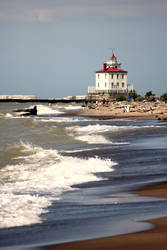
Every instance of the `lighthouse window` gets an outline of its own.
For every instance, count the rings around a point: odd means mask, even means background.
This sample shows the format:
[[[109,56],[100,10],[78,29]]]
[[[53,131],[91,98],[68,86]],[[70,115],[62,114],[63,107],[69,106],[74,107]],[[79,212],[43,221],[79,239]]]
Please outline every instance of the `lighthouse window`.
[[[122,74],[122,79],[124,79],[124,74]]]
[[[98,78],[99,80],[100,76],[98,73]]]
[[[124,88],[124,82],[122,82],[122,88]]]
[[[117,80],[119,78],[119,74],[117,74]]]
[[[111,74],[111,78],[113,79],[113,74]]]
[[[117,87],[119,87],[119,82],[117,82]]]
[[[107,78],[107,74],[105,74],[105,80]]]
[[[105,87],[107,87],[107,83],[105,81]]]
[[[114,86],[114,82],[112,82],[112,89]]]

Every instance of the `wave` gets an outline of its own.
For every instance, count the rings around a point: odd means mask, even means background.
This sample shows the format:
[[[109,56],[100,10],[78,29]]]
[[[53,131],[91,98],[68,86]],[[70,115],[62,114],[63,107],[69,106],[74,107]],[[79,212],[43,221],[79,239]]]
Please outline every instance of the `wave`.
[[[0,114],[0,118],[13,118],[14,116],[10,113],[2,113],[2,111]]]
[[[63,103],[56,103],[58,104],[54,104],[50,105],[55,109],[62,110],[75,110],[82,109],[84,108],[80,105],[73,104]]]
[[[45,105],[39,104],[41,105],[37,105],[38,115],[39,116],[45,116],[45,115],[49,116],[56,115],[64,113],[63,112],[59,110],[54,108],[54,106],[49,105]],[[32,108],[31,106],[30,108]]]
[[[91,135],[87,134],[89,135],[84,135],[76,136],[76,139],[82,141],[87,142],[89,144],[113,144],[113,143],[104,137],[105,136],[99,135],[94,134],[96,135]]]
[[[113,142],[110,140],[101,135],[97,135],[96,134],[92,135],[84,135],[78,136],[75,138],[81,141],[87,142],[89,144],[105,144],[120,145],[126,145],[130,143],[128,142]]]
[[[84,118],[70,117],[53,117],[51,118],[39,118],[38,121],[43,122],[55,122],[59,123],[63,122],[64,123],[79,122],[85,122],[94,121],[89,119]]]
[[[64,113],[63,110],[59,110],[59,109],[53,106],[49,105],[46,105],[40,104],[38,105],[37,106],[38,113],[37,117],[47,117],[56,116],[60,114],[63,114]],[[22,118],[27,119],[31,117],[29,117],[21,116],[21,115],[26,112],[22,111],[24,112],[6,113],[0,113],[0,117],[5,118],[9,118],[7,119],[14,118]],[[23,110],[24,108],[26,109],[30,109],[34,107],[34,105],[31,105],[25,108],[24,106]]]
[[[38,115],[40,116],[47,115],[51,115],[49,116],[54,115],[62,114],[66,111],[64,110],[75,110],[82,109],[82,107],[81,106],[69,105],[41,105],[43,104],[37,106],[38,111]]]
[[[83,107],[75,105],[66,105],[64,108],[67,110],[76,110],[83,109]]]
[[[76,140],[79,140],[85,142],[89,144],[110,144],[114,145],[129,144],[128,142],[113,142],[105,136],[99,134],[104,134],[108,132],[112,133],[117,132],[127,131],[134,130],[144,129],[157,128],[162,128],[162,126],[151,125],[149,126],[122,126],[110,125],[106,125],[94,124],[96,125],[79,126],[75,126],[67,127],[66,129],[69,134],[69,135],[74,136]]]
[[[38,119],[38,121],[43,122],[57,122],[58,123],[65,122],[69,123],[67,122],[79,122],[82,120],[78,118],[68,117],[53,117],[55,118],[51,118],[47,119],[48,118],[42,119]],[[89,121],[87,120],[85,119],[85,121]],[[82,121],[84,121],[83,119]]]
[[[70,135],[74,136],[76,140],[79,140],[87,143],[90,144],[127,144],[127,142],[121,143],[117,142],[113,143],[110,139],[108,139],[104,136],[103,135],[99,135],[99,133],[104,133],[109,131],[114,128],[112,127],[116,127],[118,126],[113,126],[96,124],[96,125],[78,126],[67,127],[66,129],[69,133],[70,131]]]
[[[13,165],[9,165],[1,169],[0,170],[1,181],[0,186],[0,197],[1,201],[0,206],[0,227],[3,228],[13,227],[33,224],[42,222],[40,215],[47,212],[49,207],[54,200],[60,199],[63,192],[77,189],[72,186],[79,184],[92,181],[98,181],[104,178],[95,175],[95,173],[113,171],[113,166],[117,164],[109,159],[103,159],[96,157],[92,157],[87,159],[60,155],[57,150],[47,149],[30,144],[21,142],[20,144],[14,145],[8,150],[19,150],[22,152],[26,152],[26,155],[23,154],[17,157],[19,164]]]
[[[151,125],[149,126],[124,126],[108,125],[104,125],[96,124],[96,125],[78,126],[69,127],[68,126],[67,131],[71,131],[77,133],[88,133],[86,134],[98,133],[113,132],[129,130],[145,129],[152,128],[162,128],[162,126]]]

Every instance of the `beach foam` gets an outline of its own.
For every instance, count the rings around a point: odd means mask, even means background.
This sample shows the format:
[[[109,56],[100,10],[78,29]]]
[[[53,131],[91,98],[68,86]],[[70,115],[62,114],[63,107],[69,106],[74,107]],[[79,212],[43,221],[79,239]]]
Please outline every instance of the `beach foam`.
[[[87,182],[101,180],[101,178],[96,176],[95,173],[113,171],[113,166],[117,164],[108,159],[101,159],[97,157],[94,157],[86,159],[65,156],[61,156],[57,150],[46,149],[27,143],[22,142],[19,144],[11,146],[9,150],[20,150],[20,155],[16,158],[21,162],[15,165],[9,165],[1,169],[0,170],[1,177],[0,190],[0,228],[28,225],[42,222],[40,215],[47,212],[47,207],[51,205],[54,200],[60,199],[63,192],[67,191],[74,190],[73,184],[75,185]],[[21,154],[22,151],[27,155]]]

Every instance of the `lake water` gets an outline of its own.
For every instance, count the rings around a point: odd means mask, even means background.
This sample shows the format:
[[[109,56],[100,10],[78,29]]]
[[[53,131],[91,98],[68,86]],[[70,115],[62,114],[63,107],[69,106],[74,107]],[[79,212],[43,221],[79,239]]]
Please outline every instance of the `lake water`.
[[[32,108],[35,104],[1,103],[0,108],[0,237],[0,249],[23,249],[30,246],[38,246],[46,244],[65,242],[83,239],[88,239],[121,234],[150,228],[150,224],[141,222],[146,219],[167,216],[167,199],[146,197],[141,197],[132,193],[132,191],[146,185],[167,180],[167,123],[159,121],[111,120],[101,120],[85,117],[62,116],[68,112],[77,110],[82,108],[77,104],[36,104],[39,115],[32,117],[23,117],[12,110],[26,108]]]

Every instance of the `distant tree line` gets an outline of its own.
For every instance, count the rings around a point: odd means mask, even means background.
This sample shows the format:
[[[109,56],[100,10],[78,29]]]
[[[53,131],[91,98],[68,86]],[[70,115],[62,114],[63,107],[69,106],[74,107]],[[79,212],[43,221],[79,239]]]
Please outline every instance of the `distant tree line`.
[[[145,100],[150,101],[157,101],[155,100],[159,99],[163,101],[167,101],[167,93],[164,93],[164,94],[159,97],[161,98],[156,97],[156,95],[150,91],[146,92],[144,96],[142,96],[138,94],[137,93],[135,90],[131,90],[128,95],[128,100],[141,101]],[[121,95],[117,96],[116,100],[118,101],[122,101],[126,100],[126,97],[124,95]]]

